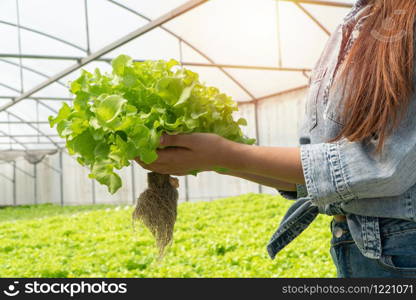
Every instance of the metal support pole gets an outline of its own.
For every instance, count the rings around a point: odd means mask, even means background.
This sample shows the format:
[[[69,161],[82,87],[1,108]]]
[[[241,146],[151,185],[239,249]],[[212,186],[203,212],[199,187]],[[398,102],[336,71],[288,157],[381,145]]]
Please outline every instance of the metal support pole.
[[[276,22],[277,27],[276,28],[277,34],[276,39],[277,37],[277,43],[278,57],[278,61],[277,63],[278,67],[282,67],[283,63],[282,62],[282,56],[281,37],[280,18],[280,4],[279,0],[278,0],[275,2],[276,10]]]
[[[260,145],[260,137],[259,126],[258,109],[258,102],[254,102],[254,112],[255,124],[255,128],[256,144],[259,145]],[[258,187],[258,192],[261,194],[263,191],[262,185],[259,184]]]
[[[310,68],[282,67],[268,66],[248,65],[232,64],[204,63],[198,62],[192,62],[182,61],[180,65],[184,66],[207,67],[223,69],[235,69],[258,70],[270,71],[293,72],[300,72],[311,71]],[[22,54],[22,55],[6,53],[0,53],[0,61],[11,64],[16,65],[16,64],[2,59],[2,57],[11,58],[43,59],[48,60],[68,60],[79,61],[85,58],[78,56],[64,56],[44,55],[40,55]],[[72,98],[54,97],[28,97],[25,99],[56,100],[72,100]],[[35,70],[22,65],[23,69],[27,69],[41,76],[46,78],[45,74]],[[105,62],[111,63],[113,58],[104,58],[96,58],[94,61]],[[134,59],[133,62],[141,62],[146,61],[146,59]],[[2,98],[16,98],[16,96],[2,96]],[[184,43],[183,40],[179,40],[181,45]],[[11,89],[16,91],[16,89],[12,88]]]
[[[14,165],[15,169],[30,177],[30,178],[34,178],[34,176],[22,168],[19,167],[15,165],[15,167]],[[5,163],[13,165],[14,164],[6,161]]]
[[[28,120],[30,121],[0,121],[0,124],[33,124],[38,125],[40,124],[47,125],[48,123],[48,121],[40,121],[32,120],[34,121]],[[35,126],[37,127],[39,126]]]
[[[38,137],[38,134],[13,134],[13,137],[16,138],[34,138]],[[60,136],[57,134],[48,134],[49,137],[56,137],[56,138]],[[8,138],[8,136],[0,136],[0,138]]]
[[[18,67],[23,70],[26,70],[30,72],[38,75],[45,78],[49,78],[49,75],[46,74],[38,70],[27,66],[21,63],[17,63],[6,59],[2,59],[0,55],[0,62],[6,63],[10,65],[12,65]],[[24,58],[29,58],[24,56],[23,54],[16,55],[15,53],[14,57],[19,59],[20,61]],[[66,88],[68,87],[66,84],[61,81],[57,81],[57,85],[58,84]]]
[[[237,101],[238,105],[244,105],[251,104],[274,97],[276,97],[290,93],[295,92],[297,92],[305,89],[308,88],[308,85],[304,85],[294,88],[290,89],[275,93],[263,96],[250,101]]]
[[[88,8],[87,0],[84,0],[84,4],[85,20],[86,28],[85,26],[86,36],[87,49],[87,53],[89,56],[91,52],[90,49],[90,40],[89,25]]]
[[[96,204],[96,196],[95,183],[94,179],[91,180],[92,186],[92,204]]]
[[[49,142],[14,142],[8,141],[10,142],[5,141],[7,142],[0,142],[0,145],[19,145],[23,147],[23,146],[28,145],[50,145],[52,146],[53,144]],[[64,141],[59,141],[61,142],[55,142],[62,145],[66,144],[65,143]],[[7,136],[0,136],[0,138],[8,138],[12,139],[11,137]],[[1,130],[0,132],[1,134]],[[27,150],[27,147],[26,148]]]
[[[0,172],[0,177],[4,178],[4,179],[8,180],[8,181],[13,183],[13,179],[12,179],[5,175],[1,173]]]
[[[37,122],[41,121],[39,119],[39,101],[35,101],[36,105],[35,103],[36,107],[36,122]],[[37,142],[40,142],[40,136],[38,131],[37,134],[38,132],[37,137]],[[39,129],[39,124],[38,122],[37,128]]]
[[[183,65],[183,54],[182,39],[178,37],[179,56],[179,61],[180,59],[181,68]],[[185,190],[185,201],[188,202],[189,202],[189,187],[188,176],[184,176]]]
[[[14,27],[27,31],[40,35],[41,35],[47,38],[52,39],[65,44],[81,51],[86,52],[86,50],[81,47],[70,42],[53,35],[28,27],[13,23],[2,20],[0,20],[0,24],[6,25]]]
[[[185,182],[185,201],[188,202],[189,202],[189,187],[188,176],[185,176],[184,180]]]
[[[60,203],[62,207],[64,204],[64,190],[63,173],[63,158],[62,151],[63,150],[59,151],[59,157],[60,175]]]
[[[28,97],[27,99],[37,100],[48,101],[71,101],[74,99],[70,97]],[[0,99],[12,99],[16,97],[17,96],[9,95],[10,96],[4,95],[0,95]],[[1,82],[0,85],[2,85]]]
[[[179,55],[181,67],[183,66],[183,53],[182,40],[180,39],[178,39]]]
[[[16,178],[17,178],[16,173],[16,163],[17,162],[13,161],[13,205],[16,206],[17,204],[17,192],[16,181],[17,183]]]
[[[137,196],[136,196],[135,179],[135,171],[134,162],[132,162],[131,165],[131,170],[132,186],[132,203],[135,204],[135,201]]]
[[[306,14],[317,26],[321,28],[322,32],[323,30],[327,36],[330,36],[331,34],[331,32],[316,18],[307,10],[300,4],[295,2],[294,4]]]
[[[17,27],[18,39],[18,47],[19,55],[22,55],[22,51],[21,34],[20,21],[20,17],[19,2],[20,1],[16,0],[16,12],[18,28]],[[23,71],[22,64],[22,58],[19,58],[19,63],[20,81],[20,93],[23,93],[24,89]]]
[[[19,116],[9,111],[6,111],[7,114],[13,117],[26,124],[30,127],[37,131],[39,133],[46,138],[51,141],[51,143],[55,145],[57,149],[60,149],[60,146],[51,138],[42,131],[35,126],[31,123],[27,122]]]
[[[23,148],[26,150],[28,149],[26,145],[25,145],[14,137],[15,136],[10,135],[11,130],[10,129],[10,124],[8,124],[8,128],[9,134],[1,130],[0,129],[0,134],[4,135],[1,137],[9,138],[9,143],[6,143],[10,145],[10,149],[11,149],[13,144],[18,144]],[[13,141],[14,143],[11,142]]]
[[[4,131],[0,131],[0,133],[4,135],[5,136],[6,136],[10,137],[9,142],[10,142],[9,149],[12,149],[12,145],[11,141],[14,140],[12,141],[18,142],[18,140],[11,136],[11,126],[12,125],[8,124],[7,125],[8,132],[6,134]],[[10,121],[10,116],[11,115],[7,114],[7,120]],[[23,148],[26,149],[25,147],[27,146],[22,145]]]
[[[37,164],[32,165],[34,166],[33,173],[34,171],[34,200],[36,206],[38,204],[38,200],[37,193],[38,195],[37,182]]]

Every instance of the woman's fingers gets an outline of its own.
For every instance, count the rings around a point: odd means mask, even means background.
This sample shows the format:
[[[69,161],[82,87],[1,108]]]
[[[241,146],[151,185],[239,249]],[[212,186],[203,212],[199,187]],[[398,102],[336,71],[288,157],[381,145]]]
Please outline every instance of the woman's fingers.
[[[158,158],[153,162],[149,164],[146,163],[141,160],[140,157],[136,157],[135,160],[138,164],[145,168],[157,164],[163,164],[167,162],[171,161],[171,154],[172,150],[174,151],[176,150],[170,149],[161,149],[156,151],[157,153]]]
[[[143,162],[140,158],[141,157],[136,157],[134,160],[143,168],[147,170],[154,171],[158,168],[158,164],[156,163],[147,164]]]
[[[155,172],[162,174],[168,174],[178,176],[183,176],[187,173],[183,171],[180,164],[172,164],[172,161],[177,161],[174,159],[174,155],[172,155],[171,151],[160,150],[158,153],[158,158],[156,161],[149,164],[144,163],[139,157],[136,157],[135,160],[141,167],[147,170]],[[168,150],[173,150],[172,148]]]
[[[194,143],[195,135],[196,134],[185,134],[173,135],[163,134],[161,137],[160,141],[160,145],[165,147],[172,146],[188,148],[191,148]]]
[[[193,153],[191,149],[176,146],[170,148],[158,149],[156,152],[158,157],[155,161],[149,164],[144,163],[140,158],[141,157],[136,157],[135,160],[139,165],[145,169],[163,174],[168,174],[178,176],[183,176],[187,174],[188,169],[194,169],[190,166],[188,166],[190,161],[189,157],[191,157]],[[179,143],[177,139],[173,139],[173,143],[178,144],[184,145],[181,138],[179,138]]]

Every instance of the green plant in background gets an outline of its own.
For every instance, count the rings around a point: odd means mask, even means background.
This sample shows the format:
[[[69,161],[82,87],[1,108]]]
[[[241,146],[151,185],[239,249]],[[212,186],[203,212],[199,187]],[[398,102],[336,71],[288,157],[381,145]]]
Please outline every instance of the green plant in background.
[[[72,107],[64,103],[57,116],[49,116],[50,127],[56,126],[59,135],[66,140],[67,151],[72,155],[76,154],[79,163],[90,168],[90,177],[107,186],[110,193],[114,193],[121,187],[122,183],[115,170],[128,166],[136,156],[146,163],[150,163],[157,159],[156,151],[162,133],[176,133],[207,132],[214,133],[237,142],[253,144],[255,140],[244,137],[239,125],[246,125],[246,119],[234,120],[232,115],[237,109],[236,103],[228,96],[222,93],[217,88],[204,86],[198,79],[198,74],[183,68],[173,68],[180,65],[176,60],[135,62],[127,55],[120,55],[112,61],[113,74],[102,74],[97,68],[93,74],[83,69],[81,76],[70,84],[70,92],[75,95]]]
[[[136,228],[138,234],[133,232],[130,217],[133,206],[94,206],[62,207],[50,205],[0,209],[0,277],[7,277],[335,277],[336,273],[329,252],[331,234],[329,228],[330,217],[322,215],[298,238],[287,247],[272,261],[268,256],[266,249],[267,242],[291,203],[278,196],[248,194],[209,202],[183,203],[179,205],[180,218],[176,224],[175,241],[163,261],[159,263],[155,261],[154,241],[150,233],[142,227]]]

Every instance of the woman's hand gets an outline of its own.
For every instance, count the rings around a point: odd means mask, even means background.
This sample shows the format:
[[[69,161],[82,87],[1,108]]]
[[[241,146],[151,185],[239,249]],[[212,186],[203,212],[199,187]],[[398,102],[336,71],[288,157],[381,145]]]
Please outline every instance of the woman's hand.
[[[163,174],[167,174],[179,176],[187,175],[194,171],[216,171],[220,173],[226,173],[271,186],[280,187],[284,190],[294,190],[294,184],[305,184],[305,180],[303,172],[300,151],[300,147],[274,147],[254,146],[237,143],[226,139],[214,134],[204,133],[193,133],[191,134],[169,135],[163,135],[160,142],[160,146],[167,148],[157,150],[158,158],[156,161],[150,164],[146,164],[138,158],[135,159],[142,167],[148,170]],[[222,172],[218,169],[226,169],[230,171]]]
[[[167,174],[179,176],[186,175],[193,171],[210,171],[216,168],[223,167],[226,160],[228,150],[236,144],[226,139],[214,134],[204,133],[193,133],[191,134],[169,135],[165,134],[161,137],[160,146],[167,148],[157,150],[158,158],[156,161],[150,164],[146,164],[138,158],[135,159],[142,167],[148,170],[163,174]]]

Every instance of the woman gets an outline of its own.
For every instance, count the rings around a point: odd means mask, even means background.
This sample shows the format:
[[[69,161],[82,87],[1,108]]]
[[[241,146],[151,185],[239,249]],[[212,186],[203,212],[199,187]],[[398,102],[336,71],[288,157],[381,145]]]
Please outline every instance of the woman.
[[[300,139],[300,147],[295,148],[251,146],[238,144],[211,134],[193,134],[161,137],[161,146],[177,146],[158,151],[159,159],[148,166],[139,161],[143,167],[156,172],[175,175],[184,175],[191,170],[216,170],[220,167],[227,169],[227,174],[239,177],[276,188],[288,199],[297,199],[287,213],[267,248],[272,258],[310,224],[319,213],[333,215],[331,252],[339,277],[416,277],[416,114],[414,30],[416,10],[416,0],[358,0],[343,22],[332,35],[318,63],[312,72],[309,92],[306,104],[306,116]]]

